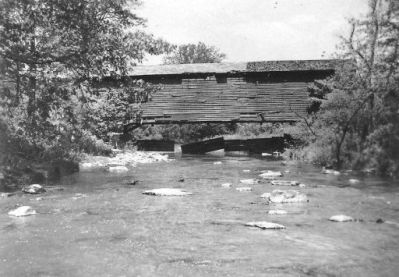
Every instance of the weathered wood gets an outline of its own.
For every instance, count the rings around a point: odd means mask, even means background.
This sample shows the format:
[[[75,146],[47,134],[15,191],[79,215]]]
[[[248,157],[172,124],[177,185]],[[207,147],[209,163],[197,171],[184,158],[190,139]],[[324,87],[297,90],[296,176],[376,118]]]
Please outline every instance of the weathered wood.
[[[224,145],[224,140],[223,136],[218,138],[212,139],[194,143],[186,144],[181,146],[182,152],[184,154],[201,154],[212,151],[223,149],[225,144]]]
[[[145,151],[161,151],[174,152],[174,146],[175,142],[174,141],[164,140],[138,140],[137,142],[137,146],[138,150]]]
[[[323,79],[333,74],[336,67],[345,62],[336,60],[315,60],[311,61],[272,61],[241,63],[187,64],[151,66],[137,66],[129,73],[130,79],[142,79],[148,82],[161,85],[162,89],[151,96],[149,102],[142,104],[143,114],[142,113],[143,124],[189,123],[212,122],[290,122],[299,120],[301,116],[305,116],[309,102],[308,84],[314,80]],[[103,80],[104,84],[117,82],[111,78]],[[223,82],[220,81],[223,76]]]

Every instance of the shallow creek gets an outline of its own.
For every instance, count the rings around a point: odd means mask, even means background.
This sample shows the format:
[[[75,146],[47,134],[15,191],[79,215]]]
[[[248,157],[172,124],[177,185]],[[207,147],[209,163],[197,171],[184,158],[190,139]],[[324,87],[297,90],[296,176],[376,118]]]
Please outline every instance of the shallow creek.
[[[14,196],[0,198],[0,276],[399,276],[399,215],[399,184],[376,178],[345,175],[335,176],[321,174],[319,169],[308,165],[291,163],[282,166],[281,161],[268,161],[259,157],[205,156],[183,156],[173,161],[139,165],[125,173],[87,172],[65,177],[56,185],[65,189],[61,191],[54,188],[43,194],[37,195],[18,194]],[[307,194],[310,202],[286,204],[268,204],[259,195],[277,189],[291,189],[287,187],[277,187],[267,183],[252,184],[253,191],[239,192],[234,188],[247,185],[238,184],[240,179],[259,178],[260,170],[268,170],[290,171],[281,179],[300,181],[308,186],[301,188],[293,188]],[[142,195],[143,190],[164,187],[182,188],[194,194],[182,197],[161,197]],[[243,226],[247,221],[270,221],[286,226],[285,230],[264,230]],[[12,218],[6,213],[19,205],[31,205],[39,214],[21,218]],[[339,223],[328,221],[329,217],[338,214],[346,214],[362,221]],[[285,215],[267,215],[270,209],[283,209],[289,212]],[[349,185],[348,178],[357,178],[361,181],[355,185]],[[222,188],[221,183],[232,182],[232,188]],[[133,178],[139,183],[133,186],[127,184]],[[375,222],[379,218],[390,222],[379,224]],[[219,160],[223,164],[213,164]]]

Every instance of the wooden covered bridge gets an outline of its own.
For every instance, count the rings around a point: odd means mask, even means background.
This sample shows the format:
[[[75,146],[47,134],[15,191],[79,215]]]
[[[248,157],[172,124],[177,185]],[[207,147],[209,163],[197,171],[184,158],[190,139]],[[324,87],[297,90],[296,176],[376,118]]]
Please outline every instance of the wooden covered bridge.
[[[129,74],[132,78],[162,85],[162,89],[154,94],[148,102],[143,104],[142,124],[193,123],[251,122],[282,122],[297,121],[299,117],[305,114],[308,106],[309,94],[307,88],[310,82],[319,79],[323,79],[333,74],[338,64],[338,60],[304,60],[302,61],[273,61],[238,63],[188,64],[147,66],[138,66]]]

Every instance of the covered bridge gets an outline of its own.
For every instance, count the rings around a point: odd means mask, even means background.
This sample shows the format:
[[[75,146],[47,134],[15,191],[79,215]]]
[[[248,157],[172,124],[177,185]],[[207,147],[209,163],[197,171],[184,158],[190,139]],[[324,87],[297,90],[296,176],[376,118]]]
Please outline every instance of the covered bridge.
[[[310,82],[319,79],[323,79],[333,74],[338,64],[337,60],[304,60],[300,61],[271,61],[240,63],[181,64],[177,65],[136,66],[129,76],[135,79],[141,79],[156,84],[161,84],[163,88],[159,91],[153,94],[149,102],[143,104],[142,124],[191,123],[252,122],[286,122],[298,120],[300,115],[304,115],[307,109],[309,97],[307,88]]]

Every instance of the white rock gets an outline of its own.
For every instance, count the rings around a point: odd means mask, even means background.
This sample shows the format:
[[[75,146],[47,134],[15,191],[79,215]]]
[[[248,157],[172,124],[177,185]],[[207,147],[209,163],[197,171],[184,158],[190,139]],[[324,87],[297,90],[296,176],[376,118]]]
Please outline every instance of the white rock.
[[[21,217],[25,216],[34,215],[36,214],[36,211],[29,206],[22,206],[18,208],[10,211],[9,210],[8,215],[17,217]]]
[[[33,184],[22,188],[22,192],[32,194],[37,194],[42,193],[46,191],[41,185],[37,184]]]
[[[224,188],[229,188],[233,185],[230,183],[224,183],[220,185]]]
[[[93,170],[103,167],[98,163],[88,162],[84,162],[79,164],[79,171],[84,172],[94,171]]]
[[[267,198],[270,202],[275,203],[288,203],[305,202],[308,200],[306,195],[294,190],[273,190],[271,194],[267,195],[263,194],[262,197]]]
[[[263,178],[277,177],[281,177],[284,175],[279,171],[272,171],[268,170],[266,171],[262,171],[262,172],[259,176]]]
[[[76,193],[74,197],[72,197],[73,200],[77,200],[82,198],[86,198],[88,196],[86,194],[78,193]]]
[[[249,222],[244,225],[246,226],[253,227],[257,227],[261,229],[285,229],[286,227],[282,225],[276,223],[263,221],[260,221],[256,222]]]
[[[240,180],[240,183],[248,185],[253,185],[259,182],[258,180],[254,179],[244,179]]]
[[[159,188],[161,189],[157,189],[147,190],[142,193],[148,195],[161,196],[180,196],[191,195],[192,193],[184,191],[180,189],[172,188]]]
[[[329,218],[330,221],[339,222],[345,222],[354,221],[354,219],[352,217],[344,215],[340,214],[342,215],[335,215]]]
[[[275,181],[271,181],[272,186],[273,185],[284,186],[299,186],[300,183],[296,181],[292,181],[278,180],[273,180]]]
[[[287,211],[283,210],[269,210],[268,213],[270,215],[286,215],[287,213]]]
[[[325,174],[339,175],[342,174],[338,171],[329,169],[325,169],[323,166],[322,173]]]
[[[217,165],[222,165],[222,162],[220,161],[216,161],[218,162],[215,162],[212,164]]]
[[[352,184],[358,184],[360,181],[357,179],[349,179],[349,183]]]
[[[112,166],[114,167],[109,167],[108,170],[109,172],[116,173],[120,173],[127,172],[129,169],[125,166]]]
[[[236,190],[242,192],[252,191],[252,188],[250,187],[237,187]]]
[[[269,199],[271,197],[271,193],[263,193],[260,197]]]

